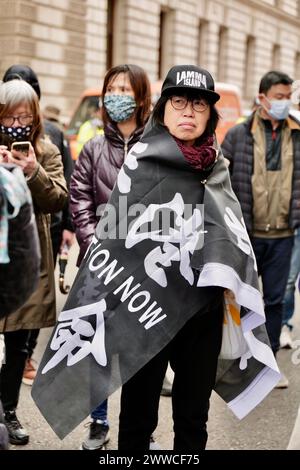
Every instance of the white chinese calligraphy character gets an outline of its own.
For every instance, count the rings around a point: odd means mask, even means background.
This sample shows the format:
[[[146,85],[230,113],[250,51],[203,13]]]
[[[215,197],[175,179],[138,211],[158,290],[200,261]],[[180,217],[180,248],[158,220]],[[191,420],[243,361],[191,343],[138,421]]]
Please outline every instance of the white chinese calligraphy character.
[[[145,152],[148,146],[148,144],[137,142],[131,149],[126,157],[123,165],[118,175],[117,180],[117,185],[120,192],[124,194],[129,192],[131,188],[131,179],[125,172],[123,168],[127,166],[130,170],[135,170],[138,166],[137,158],[135,154],[140,154]]]
[[[159,242],[164,242],[163,246],[154,248],[145,258],[144,263],[146,273],[156,282],[163,287],[167,287],[167,279],[164,271],[161,265],[166,267],[171,266],[172,261],[180,261],[180,274],[192,285],[194,281],[194,276],[192,268],[190,266],[190,256],[194,251],[199,241],[200,229],[203,219],[200,209],[194,209],[192,216],[187,220],[183,218],[184,208],[184,202],[181,194],[176,193],[172,201],[164,204],[150,204],[143,214],[133,223],[128,233],[125,243],[126,248],[130,248],[141,241],[148,239]],[[139,231],[142,225],[153,222],[157,212],[164,209],[174,211],[176,214],[175,223],[178,228],[169,227],[169,233],[164,234],[162,229],[155,230],[148,232],[143,232]],[[179,248],[171,244],[173,243],[179,244]]]
[[[230,208],[226,206],[224,218],[225,222],[228,226],[231,231],[237,238],[237,245],[245,254],[249,255],[253,258],[255,271],[257,271],[257,265],[255,256],[246,228],[243,218],[239,220]]]
[[[102,366],[106,366],[107,362],[105,347],[104,313],[106,309],[106,303],[103,298],[101,301],[91,304],[61,312],[59,317],[59,321],[49,347],[56,352],[42,370],[42,374],[44,374],[57,365],[67,356],[67,366],[72,366],[90,354],[92,354],[97,362]],[[92,315],[96,315],[96,323],[95,330],[90,321],[84,318]],[[82,336],[88,338],[83,340]],[[91,342],[89,338],[93,338]]]

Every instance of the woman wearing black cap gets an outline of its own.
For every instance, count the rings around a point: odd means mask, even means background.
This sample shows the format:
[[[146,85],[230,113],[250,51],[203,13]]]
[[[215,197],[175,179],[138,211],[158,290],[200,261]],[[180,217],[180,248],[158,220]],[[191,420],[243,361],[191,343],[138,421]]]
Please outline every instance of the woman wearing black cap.
[[[123,387],[122,391],[119,436],[119,450],[141,450],[156,427],[160,390],[169,360],[175,374],[172,393],[173,411],[175,437],[174,446],[175,450],[199,450],[205,448],[207,438],[206,423],[208,417],[209,399],[215,380],[217,361],[221,345],[223,310],[223,289],[214,288],[212,297],[211,292],[207,292],[209,313],[205,315],[202,308],[189,320],[162,351],[158,354],[131,379]],[[214,90],[214,83],[209,73],[196,67],[183,65],[171,68],[163,84],[161,96],[154,108],[152,115],[152,129],[160,128],[169,133],[185,159],[187,166],[199,172],[199,185],[203,198],[204,187],[203,183],[209,176],[217,160],[217,151],[214,135],[219,117],[214,104],[220,97]],[[205,354],[206,361],[201,360]],[[189,185],[187,172],[186,177]]]

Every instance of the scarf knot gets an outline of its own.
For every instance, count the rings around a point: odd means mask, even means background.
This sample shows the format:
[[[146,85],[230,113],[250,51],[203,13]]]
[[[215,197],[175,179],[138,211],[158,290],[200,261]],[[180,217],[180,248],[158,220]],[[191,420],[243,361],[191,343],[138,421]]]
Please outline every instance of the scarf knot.
[[[179,148],[183,154],[186,160],[194,169],[199,170],[206,170],[210,168],[214,164],[216,160],[216,150],[213,146],[213,136],[209,136],[201,141],[200,145],[188,146],[182,141],[174,137],[175,140]]]

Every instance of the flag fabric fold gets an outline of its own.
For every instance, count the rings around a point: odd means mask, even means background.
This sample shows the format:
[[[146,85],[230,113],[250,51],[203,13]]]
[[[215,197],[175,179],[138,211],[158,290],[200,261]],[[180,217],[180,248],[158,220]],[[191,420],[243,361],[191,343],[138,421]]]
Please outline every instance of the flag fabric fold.
[[[201,310],[208,313],[216,295],[221,295],[224,289],[232,291],[239,309],[243,344],[241,356],[237,358],[220,358],[215,389],[239,418],[243,417],[265,397],[280,379],[280,373],[270,347],[264,324],[264,309],[258,285],[256,261],[237,200],[232,190],[228,173],[221,152],[210,176],[206,176],[189,166],[175,141],[163,127],[148,125],[141,140],[131,149],[120,172],[110,200],[96,229],[95,235],[82,263],[62,313],[59,318],[40,365],[31,395],[46,419],[60,438],[72,431],[94,408],[130,378],[165,346],[194,314]]]

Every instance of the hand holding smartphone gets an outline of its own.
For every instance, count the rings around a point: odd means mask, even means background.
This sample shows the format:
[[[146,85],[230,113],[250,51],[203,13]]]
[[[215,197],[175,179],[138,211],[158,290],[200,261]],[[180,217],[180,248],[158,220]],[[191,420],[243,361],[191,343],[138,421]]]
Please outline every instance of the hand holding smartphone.
[[[19,165],[22,169],[25,175],[29,178],[34,174],[37,168],[38,164],[37,159],[32,145],[28,140],[23,142],[15,142],[11,145],[11,149],[12,163]]]
[[[25,141],[23,142],[13,142],[11,146],[11,150],[14,150],[21,153],[25,156],[28,157],[30,147],[30,143],[29,141]]]

